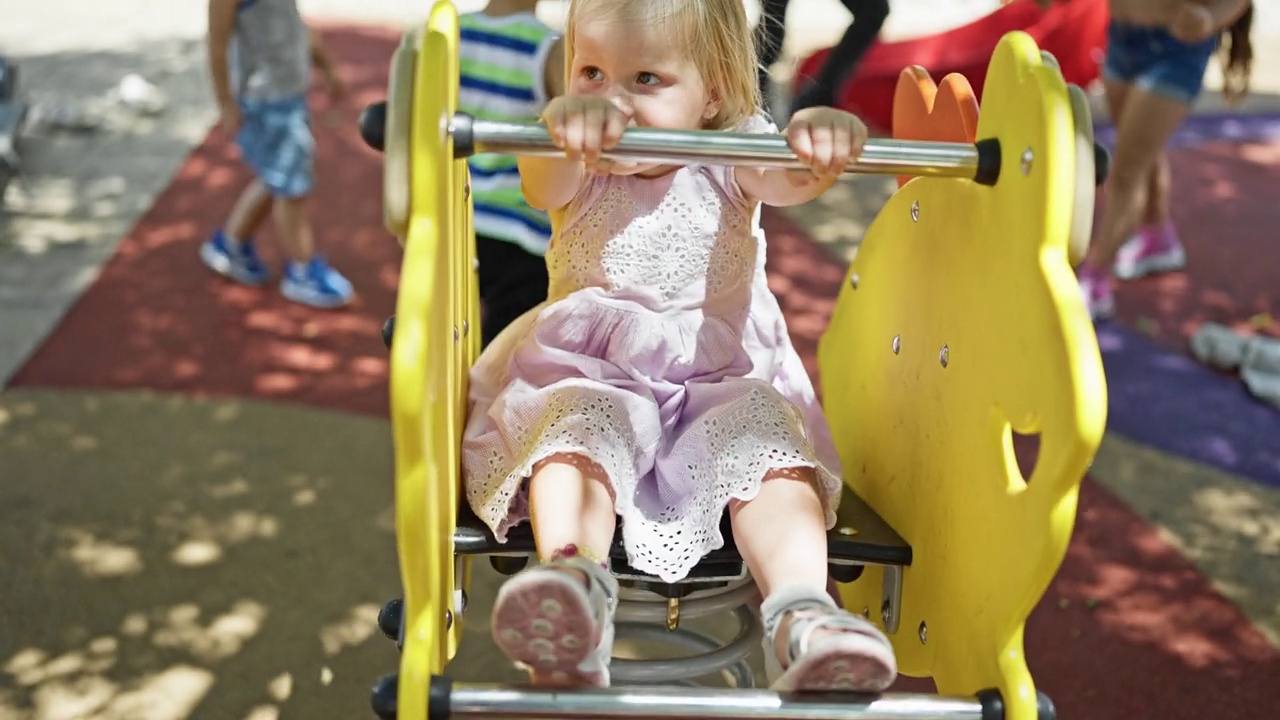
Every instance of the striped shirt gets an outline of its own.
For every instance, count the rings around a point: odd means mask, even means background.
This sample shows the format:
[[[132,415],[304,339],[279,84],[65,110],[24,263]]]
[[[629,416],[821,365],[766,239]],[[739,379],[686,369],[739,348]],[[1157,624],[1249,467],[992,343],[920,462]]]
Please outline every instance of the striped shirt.
[[[544,70],[549,52],[556,38],[555,31],[540,22],[532,12],[497,17],[471,12],[460,17],[460,82],[459,109],[481,119],[526,122],[535,121],[548,100],[544,80]],[[550,221],[546,213],[532,208],[524,201],[516,158],[512,156],[486,154],[469,157],[476,234],[513,243],[536,255],[544,255],[551,235]]]

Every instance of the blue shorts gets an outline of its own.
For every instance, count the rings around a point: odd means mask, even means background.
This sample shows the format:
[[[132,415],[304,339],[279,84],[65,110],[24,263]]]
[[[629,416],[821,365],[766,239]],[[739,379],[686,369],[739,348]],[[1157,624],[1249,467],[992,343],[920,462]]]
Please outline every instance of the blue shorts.
[[[1145,91],[1156,94],[1190,105],[1200,94],[1207,65],[1218,46],[1217,36],[1191,45],[1174,38],[1164,27],[1142,26],[1112,21],[1108,29],[1108,44],[1103,76],[1110,81],[1131,84]]]
[[[315,141],[311,129],[305,96],[277,100],[242,100],[240,104],[242,115],[242,124],[236,138],[243,159],[275,197],[294,198],[309,195],[314,184]]]

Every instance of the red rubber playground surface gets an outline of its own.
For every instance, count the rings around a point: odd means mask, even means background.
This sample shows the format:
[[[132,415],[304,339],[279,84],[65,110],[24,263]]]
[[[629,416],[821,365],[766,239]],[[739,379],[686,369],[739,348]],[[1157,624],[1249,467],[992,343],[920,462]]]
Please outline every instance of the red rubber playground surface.
[[[314,207],[317,231],[332,263],[350,275],[361,296],[348,312],[327,313],[291,306],[271,288],[256,290],[230,286],[207,273],[195,254],[199,242],[216,226],[246,176],[218,131],[193,153],[127,238],[99,277],[12,381],[12,388],[111,389],[264,400],[384,418],[387,412],[387,363],[378,328],[393,310],[400,249],[380,226],[380,158],[363,146],[355,131],[359,107],[382,96],[395,37],[383,32],[335,27],[330,44],[346,65],[353,92],[343,106],[330,107],[317,95],[320,186]],[[1084,482],[1076,533],[1063,568],[1026,628],[1027,653],[1037,684],[1055,700],[1061,718],[1089,719],[1272,717],[1280,705],[1280,654],[1236,606],[1153,526],[1090,478]],[[1280,187],[1280,141],[1245,143],[1211,142],[1180,148],[1173,153],[1178,192],[1174,205],[1193,263],[1188,272],[1126,286],[1121,293],[1122,331],[1131,332],[1147,317],[1154,325],[1157,350],[1181,353],[1186,335],[1202,318],[1239,321],[1266,311],[1280,317],[1280,247],[1274,242],[1280,211],[1262,187]],[[787,313],[798,347],[810,363],[844,267],[791,220],[769,212],[771,282]],[[395,664],[390,651],[383,666],[368,668],[369,682]],[[58,458],[49,458],[50,475],[56,477]],[[149,453],[167,452],[138,439]],[[366,481],[389,485],[389,476]]]

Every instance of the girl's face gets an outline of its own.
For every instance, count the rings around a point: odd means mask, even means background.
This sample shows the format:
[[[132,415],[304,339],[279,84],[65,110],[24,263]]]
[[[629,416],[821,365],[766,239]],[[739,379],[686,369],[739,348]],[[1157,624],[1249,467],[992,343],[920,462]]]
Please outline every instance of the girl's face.
[[[632,126],[691,130],[702,129],[716,116],[719,106],[694,62],[677,47],[666,28],[636,24],[624,28],[623,23],[605,18],[591,18],[580,22],[575,32],[573,65],[570,69],[568,93],[605,97],[629,117]]]

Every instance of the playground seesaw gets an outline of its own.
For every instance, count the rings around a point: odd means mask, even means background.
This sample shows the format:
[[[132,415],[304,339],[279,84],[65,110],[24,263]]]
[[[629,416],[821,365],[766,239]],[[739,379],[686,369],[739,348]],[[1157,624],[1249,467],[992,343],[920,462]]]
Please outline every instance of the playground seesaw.
[[[385,223],[405,246],[394,328],[389,324],[398,554],[405,597],[388,602],[379,623],[401,648],[400,670],[376,683],[372,705],[383,718],[683,718],[1043,720],[1054,717],[1053,703],[1035,688],[1021,648],[1025,621],[1061,564],[1073,528],[1079,484],[1104,432],[1106,391],[1096,339],[1071,267],[1083,248],[1079,219],[1091,212],[1099,165],[1082,97],[1025,33],[1004,36],[991,58],[974,143],[874,138],[848,171],[908,176],[870,225],[844,280],[817,354],[824,405],[846,471],[844,496],[829,536],[829,566],[845,607],[870,617],[890,633],[903,675],[932,678],[939,694],[801,695],[758,690],[749,659],[760,647],[761,625],[750,605],[753,583],[733,543],[712,552],[684,579],[670,584],[631,568],[619,542],[610,553],[611,568],[623,588],[618,637],[665,643],[679,656],[614,660],[615,688],[567,691],[453,681],[444,674],[459,645],[473,560],[485,556],[500,573],[515,573],[536,553],[527,526],[498,543],[460,497],[459,445],[467,406],[468,370],[480,349],[467,155],[474,153],[546,154],[556,152],[541,125],[485,121],[458,114],[458,18],[451,2],[437,2],[424,29],[407,34],[393,61],[388,100],[365,113],[361,132],[385,154]],[[797,164],[782,137],[631,129],[611,155],[616,158],[787,167]],[[735,619],[739,630],[727,643],[689,629],[686,621],[702,617]],[[1025,476],[1014,455],[1013,433],[1038,436],[1035,467]]]

